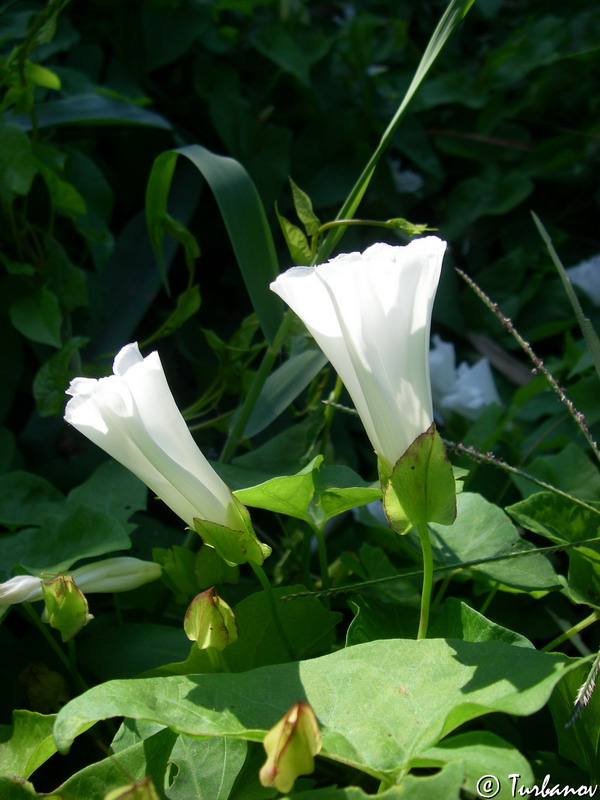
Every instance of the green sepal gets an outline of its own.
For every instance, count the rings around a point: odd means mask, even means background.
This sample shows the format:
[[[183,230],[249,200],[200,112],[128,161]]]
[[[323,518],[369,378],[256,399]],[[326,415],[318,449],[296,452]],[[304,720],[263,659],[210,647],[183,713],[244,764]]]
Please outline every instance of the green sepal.
[[[62,641],[65,642],[73,638],[93,617],[88,612],[88,604],[84,594],[77,586],[70,575],[59,575],[55,579],[41,584],[45,604],[44,621],[48,622],[50,626],[60,631]]]
[[[236,504],[244,527],[242,530],[234,529],[206,520],[194,518],[195,529],[205,543],[214,549],[229,566],[233,566],[249,562],[261,565],[271,552],[271,548],[258,540],[252,526],[249,514],[246,508],[237,498],[232,497]]]
[[[379,471],[382,484],[384,509],[389,522],[396,532],[404,535],[411,527],[430,522],[447,525],[451,525],[456,517],[456,487],[452,466],[447,456],[442,440],[437,431],[434,422],[426,431],[419,435],[397,462],[390,473],[382,459],[378,459]]]

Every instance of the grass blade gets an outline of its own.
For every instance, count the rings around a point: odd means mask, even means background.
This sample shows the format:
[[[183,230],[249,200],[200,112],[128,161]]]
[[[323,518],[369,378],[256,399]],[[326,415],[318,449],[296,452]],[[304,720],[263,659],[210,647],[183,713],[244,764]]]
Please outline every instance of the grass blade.
[[[391,121],[383,134],[377,147],[366,165],[339,212],[336,219],[348,219],[353,217],[367,188],[381,155],[389,145],[405,111],[446,42],[466,15],[475,0],[452,0],[435,29],[404,97]],[[323,241],[317,253],[314,263],[321,263],[329,258],[346,228],[336,226]]]
[[[252,180],[242,165],[234,159],[214,154],[200,145],[190,145],[163,153],[155,160],[148,184],[146,196],[146,216],[152,244],[159,266],[164,278],[163,247],[168,199],[177,159],[181,155],[188,159],[198,170],[213,192],[224,222],[245,284],[265,337],[271,342],[280,325],[283,315],[283,308],[277,297],[269,290],[269,284],[279,272],[274,244],[262,203]]]
[[[550,237],[542,222],[535,213],[531,212],[535,224],[546,246],[551,259],[558,272],[569,300],[573,309],[587,346],[591,354],[596,371],[600,378],[600,340],[589,319],[584,314],[570,280],[553,245]]]

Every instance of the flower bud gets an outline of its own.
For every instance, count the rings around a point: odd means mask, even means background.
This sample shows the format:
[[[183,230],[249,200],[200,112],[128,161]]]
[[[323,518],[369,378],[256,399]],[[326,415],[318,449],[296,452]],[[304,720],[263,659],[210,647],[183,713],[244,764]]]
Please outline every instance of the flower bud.
[[[263,744],[267,754],[267,760],[259,772],[259,780],[264,787],[273,786],[281,793],[290,792],[297,776],[311,773],[314,769],[314,756],[320,751],[322,743],[318,724],[311,706],[307,703],[299,701],[291,707],[288,711],[265,736]]]
[[[53,580],[42,583],[42,591],[46,607],[43,618],[52,627],[60,631],[63,642],[70,640],[93,618],[88,612],[88,605],[84,594],[77,586],[70,575],[59,575]]]
[[[73,570],[70,574],[79,589],[86,593],[103,592],[117,592],[131,590],[160,577],[162,569],[159,564],[130,557],[117,557],[92,563]],[[43,599],[42,590],[43,578],[29,575],[20,575],[0,584],[0,606],[24,602],[32,602]]]
[[[238,629],[234,614],[229,605],[216,594],[213,586],[195,597],[186,612],[184,620],[184,630],[189,639],[197,642],[197,646],[201,649],[215,648],[217,650],[222,650],[238,639]]]

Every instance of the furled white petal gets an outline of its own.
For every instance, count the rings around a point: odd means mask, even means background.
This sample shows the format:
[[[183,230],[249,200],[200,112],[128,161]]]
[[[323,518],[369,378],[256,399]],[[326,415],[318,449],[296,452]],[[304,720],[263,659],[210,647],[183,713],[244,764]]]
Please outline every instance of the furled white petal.
[[[135,474],[182,519],[193,528],[194,516],[234,528],[242,528],[236,507],[230,491],[208,463],[196,445],[169,389],[158,354],[154,352],[143,359],[136,343],[125,345],[115,357],[112,376],[96,380],[77,378],[72,381],[67,393],[73,395],[65,410],[65,420]]]
[[[128,591],[139,587],[160,577],[162,570],[160,564],[131,557],[116,557],[83,566],[71,572],[71,576],[77,585],[84,593],[113,592]]]
[[[432,422],[432,410],[428,356],[431,314],[446,244],[436,237],[424,237],[402,247],[378,243],[361,253],[343,254],[320,266],[294,268],[279,276],[270,286],[302,319],[342,379],[362,420],[375,451],[393,464]]]
[[[585,260],[574,266],[567,268],[566,272],[572,282],[587,293],[595,305],[600,305],[600,253],[594,256]]]
[[[42,598],[41,582],[40,578],[28,575],[18,575],[0,584],[0,606],[24,602],[32,602]]]

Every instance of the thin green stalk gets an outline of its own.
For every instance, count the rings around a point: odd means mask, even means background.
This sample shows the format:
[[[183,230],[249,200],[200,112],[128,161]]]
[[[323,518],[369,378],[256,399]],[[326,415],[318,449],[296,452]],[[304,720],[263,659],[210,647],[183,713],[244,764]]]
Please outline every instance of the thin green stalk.
[[[587,617],[561,634],[541,649],[544,652],[549,652],[553,650],[561,644],[591,625],[600,618],[600,612],[594,611]]]
[[[322,587],[325,591],[330,589],[329,566],[323,525],[312,525],[316,537]]]
[[[247,395],[234,420],[233,424],[219,460],[223,463],[227,463],[234,455],[247,423],[265,382],[271,371],[274,363],[279,354],[292,323],[293,315],[288,311],[284,316],[272,343],[268,347],[258,370],[253,380]]]
[[[209,647],[206,651],[212,666],[216,674],[217,673],[230,672],[230,671],[224,660],[223,655],[221,651],[213,647]]]
[[[484,615],[496,594],[499,586],[498,582],[495,582],[493,586],[487,595],[479,611],[480,614]]]
[[[265,572],[261,566],[253,562],[249,562],[263,589],[270,609],[273,621],[287,652],[290,659],[295,660],[295,656],[279,615],[279,612],[271,584]]]
[[[341,378],[337,374],[335,385],[328,398],[325,402],[324,424],[321,436],[321,445],[320,452],[325,453],[328,438],[337,404],[343,385]]]
[[[68,643],[70,649],[68,655],[56,640],[48,626],[44,624],[30,603],[25,602],[20,604],[19,608],[33,625],[35,626],[65,668],[71,676],[78,690],[82,692],[88,691],[89,687],[78,672],[75,662],[74,656],[70,657],[74,652],[72,646],[72,641]]]
[[[430,539],[429,531],[426,523],[419,523],[417,527],[421,543],[423,559],[423,578],[421,600],[421,606],[419,624],[417,639],[422,639],[426,638],[428,626],[431,599],[433,580],[433,557]]]
[[[450,573],[445,576],[441,582],[438,590],[431,606],[431,611],[435,612],[437,609],[455,573]]]

